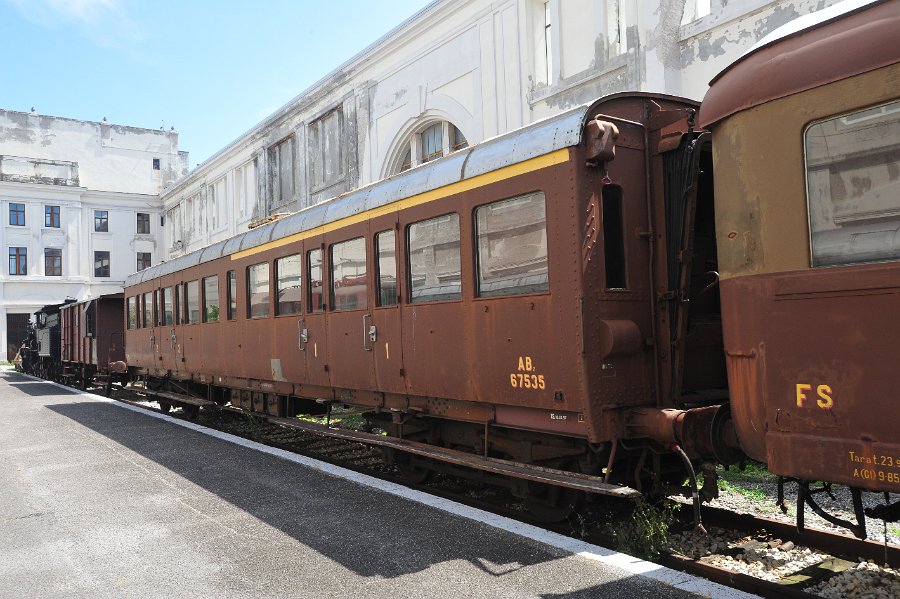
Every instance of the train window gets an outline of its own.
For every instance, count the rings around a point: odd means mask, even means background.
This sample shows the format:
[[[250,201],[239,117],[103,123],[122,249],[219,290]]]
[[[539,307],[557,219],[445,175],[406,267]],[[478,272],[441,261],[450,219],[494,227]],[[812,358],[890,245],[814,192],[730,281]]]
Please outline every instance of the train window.
[[[175,323],[176,325],[183,324],[184,321],[183,316],[181,309],[182,302],[181,301],[182,294],[181,293],[181,285],[177,284],[174,287],[174,311]]]
[[[152,292],[143,293],[143,327],[153,327],[153,319],[152,315],[153,309],[153,305]]]
[[[228,283],[227,290],[227,319],[232,320],[236,319],[237,309],[237,302],[236,298],[237,292],[236,271],[232,270],[227,272],[227,279]]]
[[[200,322],[200,314],[199,281],[196,280],[185,283],[184,288],[185,320],[187,324],[194,324]]]
[[[542,191],[478,207],[475,212],[477,245],[478,276],[478,291],[480,296],[497,296],[544,292],[548,290],[548,266],[545,197]]]
[[[450,214],[411,224],[407,228],[407,249],[408,253],[410,301],[414,303],[461,299],[460,244],[459,216],[455,213]]]
[[[392,306],[397,304],[397,279],[396,246],[395,234],[393,230],[386,230],[375,235],[375,242],[377,258],[376,266],[378,271],[377,278],[377,301],[379,306]]]
[[[218,276],[211,276],[203,279],[203,301],[204,305],[203,318],[203,322],[218,322],[219,318],[220,303],[219,296]]]
[[[323,294],[323,277],[322,253],[321,249],[315,249],[307,252],[307,266],[308,312],[320,312],[324,309]]]
[[[620,187],[613,185],[605,185],[602,191],[602,218],[604,242],[605,284],[606,289],[626,289],[626,283],[624,229],[622,209],[622,191]]]
[[[127,299],[127,307],[128,329],[132,330],[137,328],[137,317],[138,313],[137,308],[137,296],[132,296]]]
[[[277,293],[276,314],[281,315],[300,314],[302,305],[301,282],[301,255],[297,254],[277,259],[275,263],[276,275],[276,289]]]
[[[809,126],[805,132],[806,169],[812,261],[814,267],[900,259],[900,196],[894,191],[900,172],[900,100],[883,105],[829,119]]]
[[[174,313],[173,290],[170,286],[162,290],[162,319],[161,323],[165,326],[173,325],[174,321]]]
[[[261,263],[248,267],[248,314],[250,318],[264,318],[269,316],[269,263]]]
[[[330,262],[332,270],[331,285],[331,304],[333,310],[350,310],[367,308],[367,272],[365,238],[359,238],[335,244],[330,247]]]

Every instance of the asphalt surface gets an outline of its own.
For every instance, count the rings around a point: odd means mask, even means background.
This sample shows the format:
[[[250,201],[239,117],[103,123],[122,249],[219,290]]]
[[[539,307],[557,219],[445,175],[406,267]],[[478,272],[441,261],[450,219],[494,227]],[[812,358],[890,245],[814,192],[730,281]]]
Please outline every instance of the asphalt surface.
[[[697,595],[502,529],[326,473],[311,467],[122,407],[95,396],[73,392],[8,371],[0,372],[0,598],[156,598],[171,597],[216,598],[309,597],[474,598],[693,597]]]

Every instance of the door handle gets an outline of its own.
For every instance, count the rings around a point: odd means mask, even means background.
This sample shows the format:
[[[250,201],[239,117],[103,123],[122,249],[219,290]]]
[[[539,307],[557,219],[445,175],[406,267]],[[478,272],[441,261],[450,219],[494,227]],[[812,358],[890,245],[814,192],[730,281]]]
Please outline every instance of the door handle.
[[[171,348],[175,350],[177,343],[177,336],[174,329],[173,328],[170,337]]]
[[[373,343],[377,340],[377,330],[375,325],[369,325],[369,319],[371,318],[371,314],[363,314],[363,347],[364,351],[372,351],[372,349],[369,345],[370,342]]]
[[[306,349],[305,345],[308,343],[309,336],[307,328],[303,328],[303,324],[304,320],[302,318],[297,321],[298,335],[298,347],[300,351],[305,351]]]

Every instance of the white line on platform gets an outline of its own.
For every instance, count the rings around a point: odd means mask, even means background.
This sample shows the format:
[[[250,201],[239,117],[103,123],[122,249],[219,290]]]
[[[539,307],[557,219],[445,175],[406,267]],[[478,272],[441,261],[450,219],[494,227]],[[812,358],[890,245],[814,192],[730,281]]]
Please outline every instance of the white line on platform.
[[[102,396],[90,393],[31,376],[35,380],[54,385],[63,389],[151,417],[166,421],[216,438],[287,460],[319,471],[481,523],[599,562],[622,569],[634,575],[646,577],[678,589],[717,599],[751,599],[759,596],[734,589],[612,550],[564,536],[560,534],[438,497],[317,460],[209,428],[195,423],[137,407]]]

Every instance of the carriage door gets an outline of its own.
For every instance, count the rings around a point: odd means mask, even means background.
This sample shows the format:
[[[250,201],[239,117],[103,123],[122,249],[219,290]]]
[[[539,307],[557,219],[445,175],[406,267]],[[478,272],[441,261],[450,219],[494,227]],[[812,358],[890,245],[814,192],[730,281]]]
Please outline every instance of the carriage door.
[[[327,314],[328,355],[332,386],[347,389],[376,390],[373,354],[377,336],[377,328],[374,323],[369,294],[370,270],[368,235],[368,223],[364,222],[344,228],[334,235],[326,235],[326,241],[328,274],[326,278],[329,285],[326,296]]]
[[[325,248],[321,237],[315,237],[304,243],[304,280],[302,285],[305,290],[305,300],[306,306],[305,315],[298,326],[299,343],[301,344],[306,363],[306,379],[309,385],[324,387],[331,387],[327,350],[325,302],[325,278],[326,266],[324,262]],[[330,392],[322,390],[320,395]]]
[[[399,299],[400,263],[398,256],[399,233],[397,215],[393,213],[373,220],[370,224],[370,238],[372,239],[371,274],[369,278],[373,286],[370,295],[371,306],[369,311],[372,315],[369,336],[373,356],[377,388],[382,391],[403,394],[407,393],[403,374],[402,337]]]

